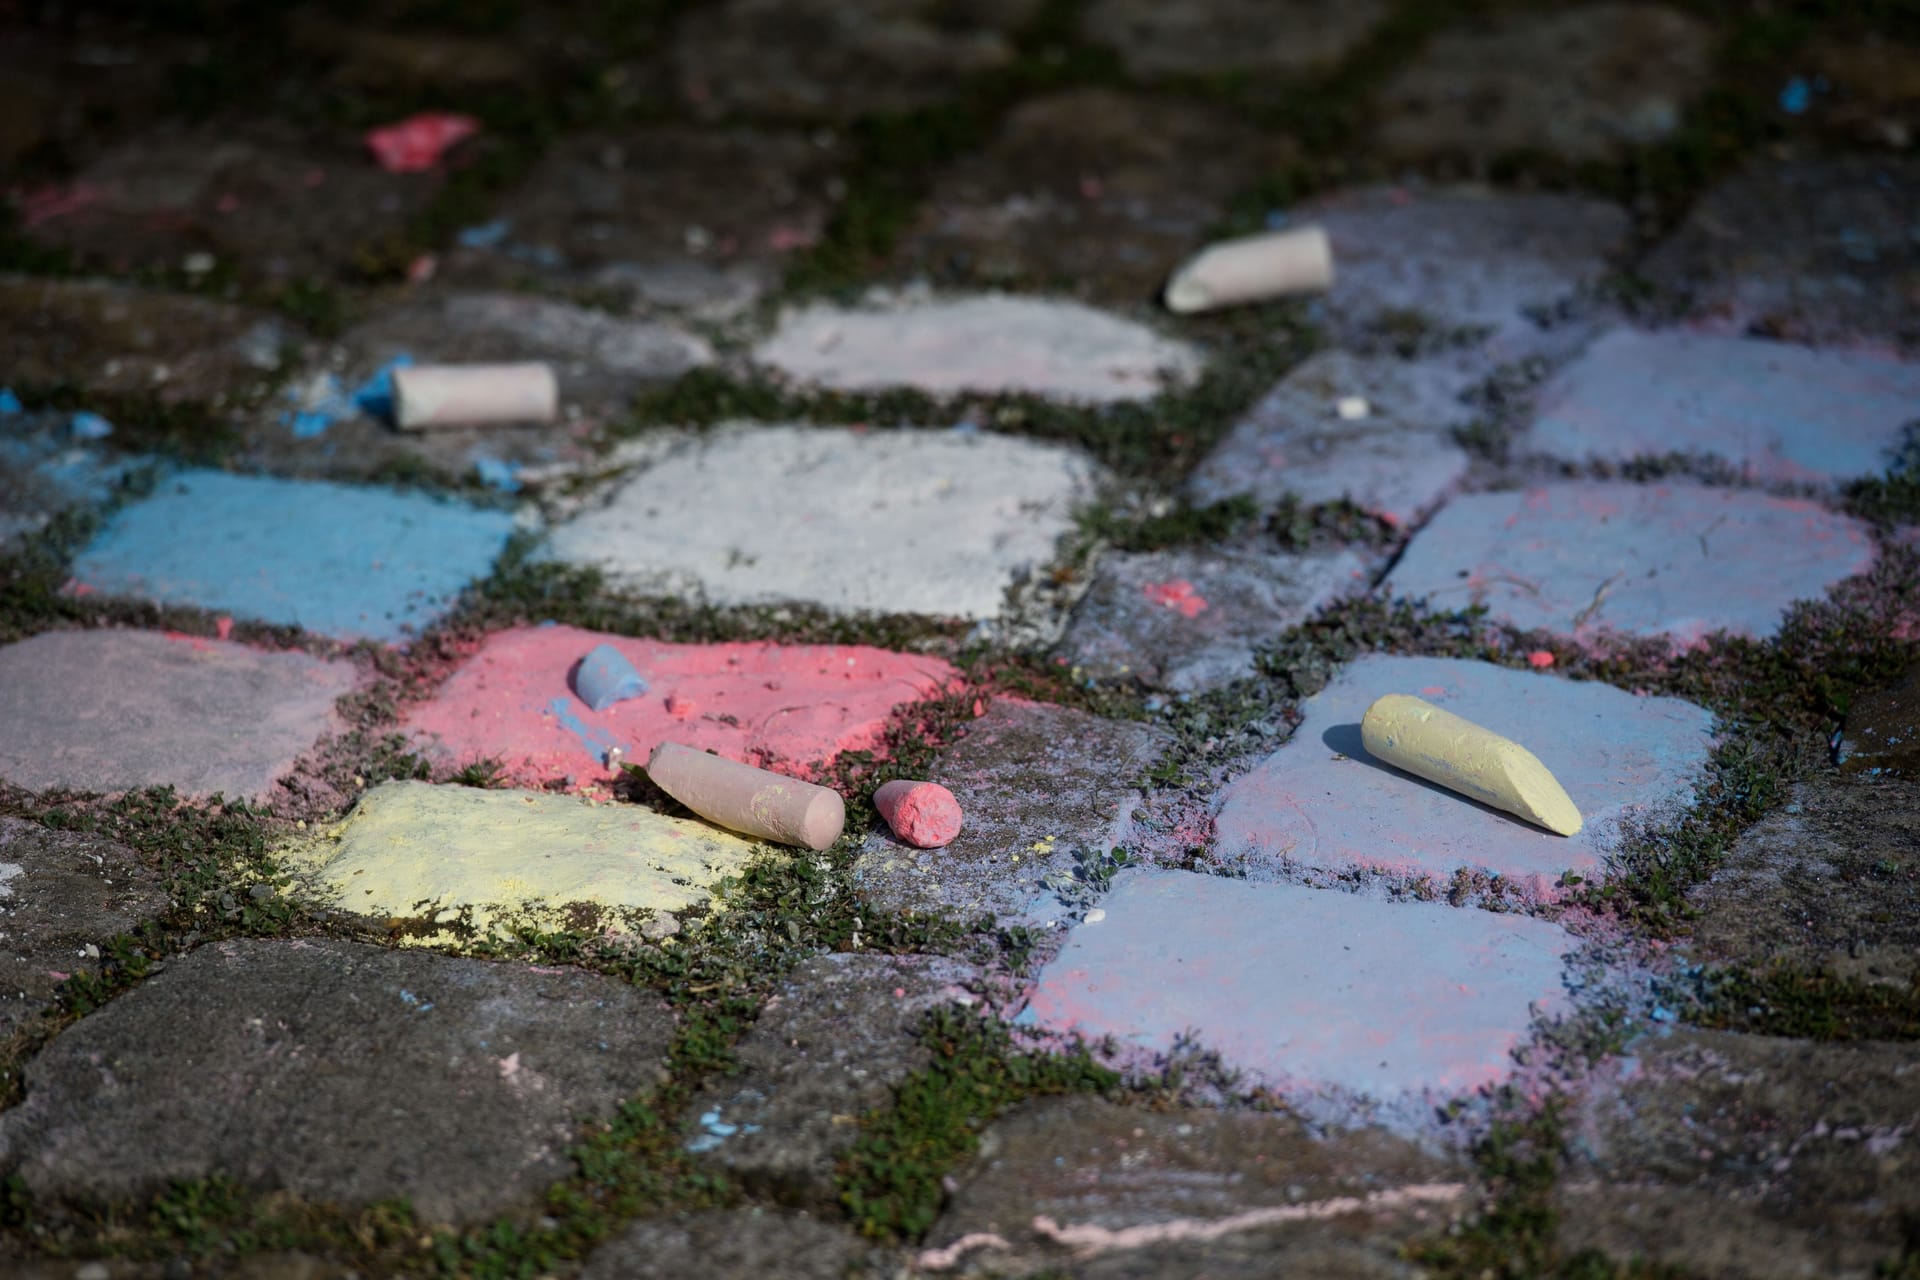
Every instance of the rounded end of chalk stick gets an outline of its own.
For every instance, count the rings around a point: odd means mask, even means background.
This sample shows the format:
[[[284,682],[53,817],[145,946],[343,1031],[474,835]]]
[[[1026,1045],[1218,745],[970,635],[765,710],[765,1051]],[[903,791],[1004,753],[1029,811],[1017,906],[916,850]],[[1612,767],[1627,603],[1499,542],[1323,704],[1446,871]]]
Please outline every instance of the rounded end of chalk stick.
[[[896,836],[908,844],[921,848],[937,848],[951,843],[960,833],[964,820],[964,814],[957,800],[946,787],[930,782],[894,781],[883,786],[875,797],[876,806]]]
[[[802,819],[800,833],[806,847],[816,852],[830,848],[841,836],[845,823],[845,808],[843,799],[837,792],[826,788],[819,788],[817,793],[808,804]]]
[[[1184,267],[1181,272],[1173,277],[1163,289],[1163,301],[1169,310],[1181,314],[1197,312],[1207,308],[1212,300],[1210,291],[1187,273]]]

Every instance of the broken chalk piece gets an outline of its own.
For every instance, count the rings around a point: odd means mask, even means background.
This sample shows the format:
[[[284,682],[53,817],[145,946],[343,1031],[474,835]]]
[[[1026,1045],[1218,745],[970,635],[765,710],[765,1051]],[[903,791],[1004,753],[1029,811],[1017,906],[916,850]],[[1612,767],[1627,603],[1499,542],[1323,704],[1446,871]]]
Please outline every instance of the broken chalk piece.
[[[602,711],[617,702],[641,696],[649,687],[647,682],[621,653],[605,643],[598,645],[583,658],[574,676],[575,693],[594,711]]]
[[[844,803],[838,792],[672,743],[662,743],[652,751],[646,773],[656,785],[696,813],[718,825],[759,839],[821,851],[832,846],[843,830],[845,818]]]
[[[948,789],[938,784],[923,781],[893,780],[877,789],[873,798],[875,807],[897,837],[911,845],[922,848],[937,848],[949,844],[960,832],[964,818],[959,802]]]
[[[1219,242],[1203,250],[1174,273],[1165,290],[1166,305],[1175,312],[1189,313],[1298,293],[1330,289],[1334,277],[1333,258],[1329,240],[1321,227],[1312,226],[1299,229],[1264,233]]]
[[[395,424],[404,429],[506,422],[550,422],[558,413],[557,381],[551,367],[542,363],[459,366],[412,365],[392,370]]]
[[[1524,746],[1415,697],[1393,694],[1378,698],[1366,711],[1361,725],[1364,748],[1380,760],[1562,835],[1571,836],[1580,832],[1584,820],[1568,795],[1546,766]]]

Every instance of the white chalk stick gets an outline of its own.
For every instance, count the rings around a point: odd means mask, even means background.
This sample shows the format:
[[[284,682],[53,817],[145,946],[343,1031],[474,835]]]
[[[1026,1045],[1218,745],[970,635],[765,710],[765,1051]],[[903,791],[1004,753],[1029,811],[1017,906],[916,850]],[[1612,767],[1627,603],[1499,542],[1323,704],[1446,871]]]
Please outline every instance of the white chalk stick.
[[[1189,313],[1299,293],[1327,290],[1333,284],[1334,268],[1330,243],[1322,227],[1308,227],[1260,234],[1223,241],[1207,247],[1175,272],[1165,289],[1165,303],[1174,312]]]
[[[661,743],[651,754],[646,771],[653,782],[690,809],[718,825],[767,841],[819,850],[828,848],[840,837],[845,821],[844,802],[838,792],[673,743]]]
[[[550,422],[558,415],[558,385],[551,367],[540,363],[458,366],[404,366],[393,371],[395,423],[404,430],[505,422]]]
[[[1584,823],[1579,811],[1551,771],[1530,751],[1513,741],[1413,696],[1394,694],[1378,698],[1362,717],[1362,739],[1366,750],[1380,760],[1567,837],[1579,833]]]

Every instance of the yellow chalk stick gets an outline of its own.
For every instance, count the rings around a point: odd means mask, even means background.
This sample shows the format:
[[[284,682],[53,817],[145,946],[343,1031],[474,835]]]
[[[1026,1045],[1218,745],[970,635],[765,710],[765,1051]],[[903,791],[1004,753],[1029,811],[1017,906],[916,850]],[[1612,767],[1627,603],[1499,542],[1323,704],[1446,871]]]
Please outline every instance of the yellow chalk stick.
[[[1378,759],[1567,837],[1578,833],[1584,824],[1578,809],[1547,767],[1525,747],[1420,699],[1391,693],[1376,700],[1362,717],[1362,739],[1367,750]]]

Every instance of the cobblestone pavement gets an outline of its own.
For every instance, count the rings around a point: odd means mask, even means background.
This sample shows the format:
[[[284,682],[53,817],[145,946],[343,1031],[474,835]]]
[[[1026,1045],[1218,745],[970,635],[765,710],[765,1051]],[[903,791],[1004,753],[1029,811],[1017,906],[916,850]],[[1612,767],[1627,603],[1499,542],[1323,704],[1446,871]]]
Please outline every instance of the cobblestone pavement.
[[[1421,0],[654,0],[55,3],[0,3],[0,1232],[0,1273],[49,1280],[635,1277],[1920,1277],[1920,160],[1920,20],[1902,3],[1426,3]],[[1416,694],[1525,743],[1565,785],[1586,826],[1566,839],[1421,781],[1368,754],[1360,715],[1383,693]],[[754,843],[681,808],[635,765],[665,740],[810,779],[846,797],[846,834],[820,854]],[[1216,237],[1311,224],[1328,232],[1337,276],[1326,293],[1188,316],[1159,303],[1168,272]],[[396,367],[543,360],[561,394],[556,421],[403,432],[392,425]],[[945,783],[967,823],[943,849],[902,844],[871,804],[895,777]],[[604,644],[641,675],[637,697],[589,706],[574,670]]]

